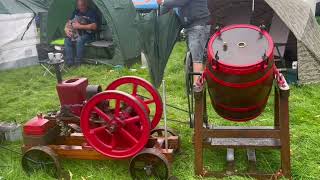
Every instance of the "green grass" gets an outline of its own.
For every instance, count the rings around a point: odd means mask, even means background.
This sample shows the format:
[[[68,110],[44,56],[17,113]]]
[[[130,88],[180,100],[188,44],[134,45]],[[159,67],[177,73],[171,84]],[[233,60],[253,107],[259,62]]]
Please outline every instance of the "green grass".
[[[320,119],[320,85],[310,85],[306,86],[292,86],[290,101],[290,113],[292,164],[292,174],[294,179],[320,179],[320,127],[319,123]],[[16,121],[23,123],[33,117],[38,113],[58,109],[59,103],[55,88],[55,79],[49,76],[42,76],[44,70],[40,67],[37,66],[11,71],[0,72],[1,81],[0,84],[0,121]],[[130,178],[128,171],[128,161],[97,161],[63,160],[62,163],[65,169],[73,175],[73,179],[96,179],[94,180],[106,179],[125,180]],[[165,78],[167,86],[168,99],[168,103],[187,109],[187,100],[185,93],[183,59],[186,49],[184,43],[178,43],[175,48],[170,59],[165,74]],[[175,161],[172,168],[172,174],[183,180],[194,179],[201,178],[194,176],[193,165],[194,153],[191,141],[192,131],[186,124],[181,124],[174,122],[169,122],[169,126],[178,130],[182,138],[182,153],[176,157]],[[140,69],[136,72],[132,72],[126,69],[114,71],[109,67],[105,66],[83,66],[78,69],[73,69],[63,76],[66,78],[73,77],[88,77],[91,84],[100,84],[104,87],[117,78],[126,75],[134,75],[149,79],[148,72]],[[21,179],[48,179],[47,175],[39,173],[33,176],[29,177],[23,172],[20,163],[20,157],[16,155],[0,149],[0,175],[0,179],[20,180]],[[269,171],[276,170],[279,166],[279,153],[276,151],[263,150],[258,152],[258,157],[259,169]],[[206,151],[205,159],[207,168],[222,169],[225,162],[225,151]],[[256,120],[239,125],[272,125],[273,110],[272,105],[273,98],[270,96],[270,101],[263,115]],[[172,119],[176,119],[187,122],[187,114],[169,108],[168,116]],[[244,170],[246,166],[245,160],[245,155],[243,151],[237,151],[237,167],[239,171]],[[233,124],[223,120],[215,115],[214,111],[209,107],[209,115],[214,118],[210,121],[222,125],[228,125]],[[18,142],[4,145],[20,152],[21,142]],[[245,179],[247,178],[231,177],[229,179]],[[1,167],[3,165],[7,165],[10,167]]]

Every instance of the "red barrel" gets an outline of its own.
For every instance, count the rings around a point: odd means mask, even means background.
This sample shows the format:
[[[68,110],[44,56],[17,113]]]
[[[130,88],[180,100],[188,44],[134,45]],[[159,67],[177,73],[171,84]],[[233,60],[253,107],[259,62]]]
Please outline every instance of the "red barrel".
[[[226,27],[215,33],[211,38],[208,44],[208,63],[205,71],[205,75],[212,104],[216,112],[222,117],[228,120],[239,122],[248,121],[258,117],[263,111],[266,105],[272,87],[274,76],[274,61],[273,54],[274,44],[271,36],[266,31],[256,26],[241,24]]]

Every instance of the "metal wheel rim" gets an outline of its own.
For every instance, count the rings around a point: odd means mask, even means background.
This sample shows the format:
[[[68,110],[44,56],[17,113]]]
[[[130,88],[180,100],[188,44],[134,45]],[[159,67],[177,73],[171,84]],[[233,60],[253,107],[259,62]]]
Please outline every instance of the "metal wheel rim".
[[[170,172],[169,167],[169,163],[165,156],[158,150],[156,149],[145,149],[145,150],[138,154],[134,157],[131,159],[129,167],[130,173],[133,180],[148,180],[153,178],[157,180],[167,180],[169,177]],[[159,168],[160,166],[163,171],[161,172]],[[147,169],[145,168],[151,168],[151,170]],[[152,160],[151,160],[147,158],[152,158]],[[138,163],[139,167],[136,167]],[[148,174],[151,172],[153,174]],[[138,173],[139,171],[139,175],[138,177]]]
[[[192,53],[188,52],[185,59],[185,73],[186,93],[188,101],[189,118],[190,128],[193,128],[194,126],[194,104],[193,87],[193,76],[189,74],[192,72],[193,72],[192,59],[191,54]]]
[[[37,171],[42,170],[43,170],[52,177],[57,178],[61,177],[61,166],[59,162],[58,156],[48,147],[44,146],[35,146],[37,147],[33,147],[24,153],[22,157],[22,167],[25,172],[29,175]]]

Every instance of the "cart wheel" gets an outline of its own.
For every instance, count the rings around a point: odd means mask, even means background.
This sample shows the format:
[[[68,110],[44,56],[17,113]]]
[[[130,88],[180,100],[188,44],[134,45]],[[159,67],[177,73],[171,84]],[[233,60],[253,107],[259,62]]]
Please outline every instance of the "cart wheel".
[[[169,177],[170,172],[169,171],[169,163],[165,156],[159,150],[153,149],[145,149],[145,150],[141,152],[131,159],[129,167],[130,169],[130,173],[133,180],[147,180],[152,179],[163,180],[167,180]]]
[[[24,153],[22,159],[22,166],[24,171],[29,175],[37,171],[41,170],[45,172],[52,177],[57,178],[59,178],[61,174],[61,166],[59,162],[58,157],[52,150],[51,148],[44,146],[35,146],[37,147],[33,147]]]
[[[190,128],[193,128],[194,126],[194,102],[193,85],[193,75],[191,74],[193,71],[192,57],[190,52],[187,52],[187,54],[185,60],[185,77],[186,89],[186,93],[188,100],[189,119],[190,124]]]
[[[176,147],[170,147],[170,144],[169,147],[171,149],[175,149],[175,153],[176,153],[180,152],[181,148],[181,143],[180,136],[178,136],[178,134],[173,130],[169,128],[167,128],[167,137],[173,136],[177,136],[179,137],[178,142],[178,146]],[[156,137],[165,137],[165,128],[163,127],[158,127],[154,129],[153,129],[150,134],[151,136]]]

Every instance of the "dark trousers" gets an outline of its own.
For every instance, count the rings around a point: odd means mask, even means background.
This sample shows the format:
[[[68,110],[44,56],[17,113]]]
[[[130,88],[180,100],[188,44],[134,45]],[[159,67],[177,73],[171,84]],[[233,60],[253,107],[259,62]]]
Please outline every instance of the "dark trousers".
[[[66,37],[65,40],[65,47],[66,59],[66,63],[67,65],[80,64],[82,63],[82,61],[84,54],[85,44],[88,43],[92,42],[94,39],[94,35],[84,34],[83,35],[78,37],[76,41],[72,41],[70,38]],[[74,42],[75,44],[76,52],[76,56],[74,57],[73,53],[74,51]]]

